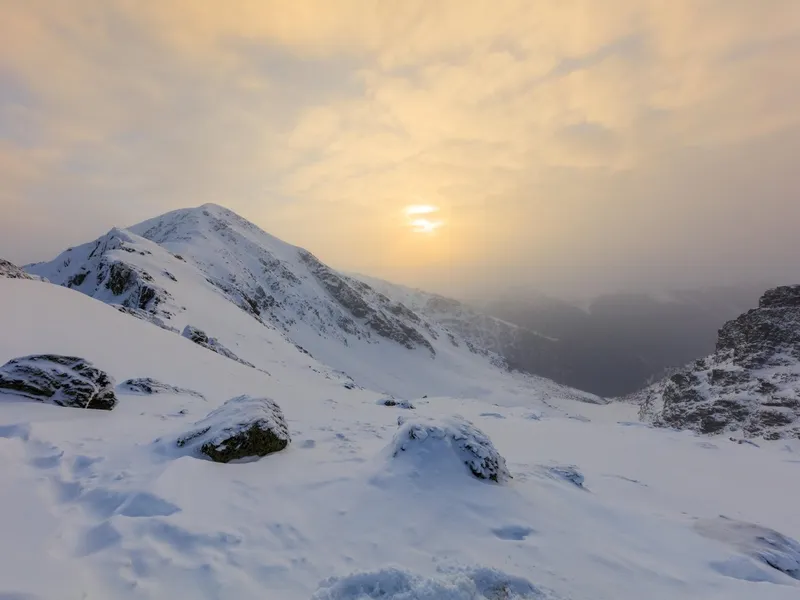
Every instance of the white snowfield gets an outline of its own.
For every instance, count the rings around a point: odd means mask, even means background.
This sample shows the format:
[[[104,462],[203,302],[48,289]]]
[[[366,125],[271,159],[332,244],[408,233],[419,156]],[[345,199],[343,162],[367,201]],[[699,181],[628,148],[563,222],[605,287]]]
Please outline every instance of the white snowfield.
[[[121,382],[134,378],[151,378],[169,386],[150,396],[118,386],[119,405],[110,412],[52,406],[9,394],[0,398],[0,599],[119,599],[444,600],[535,598],[583,600],[747,600],[798,599],[800,582],[790,574],[800,558],[790,540],[765,551],[765,530],[800,540],[800,445],[796,442],[736,444],[725,438],[653,429],[635,421],[636,407],[625,404],[598,405],[575,401],[573,392],[544,381],[511,377],[485,364],[474,363],[470,381],[484,380],[489,393],[470,395],[454,370],[418,370],[407,373],[419,389],[453,389],[452,396],[408,397],[415,409],[380,405],[386,389],[348,389],[319,363],[299,352],[274,329],[263,327],[263,347],[225,327],[239,317],[219,306],[219,329],[207,332],[264,372],[236,362],[78,292],[44,282],[0,279],[0,364],[17,356],[52,353],[84,357]],[[172,442],[228,399],[244,394],[275,399],[286,417],[292,441],[286,450],[251,462],[218,464],[177,451]],[[501,484],[475,478],[451,443],[415,443],[396,453],[400,417],[450,423],[458,415],[489,437],[513,478]],[[188,270],[173,274],[179,281],[194,276]]]

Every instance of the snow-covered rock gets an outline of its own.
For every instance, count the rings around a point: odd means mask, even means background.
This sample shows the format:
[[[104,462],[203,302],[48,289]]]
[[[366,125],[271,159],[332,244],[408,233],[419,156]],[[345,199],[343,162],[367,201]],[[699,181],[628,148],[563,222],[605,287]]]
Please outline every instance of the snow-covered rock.
[[[181,448],[186,448],[206,456],[216,462],[226,463],[231,461],[265,456],[285,449],[291,440],[287,424],[280,408],[273,400],[242,395],[231,399],[212,412],[204,419],[196,423],[193,430],[179,437],[176,444]]]
[[[546,467],[547,472],[552,476],[570,483],[578,487],[583,488],[584,486],[585,477],[575,465],[557,465]]]
[[[800,544],[795,540],[776,531],[756,524],[744,522],[721,516],[713,519],[702,519],[695,523],[695,529],[703,536],[723,543],[746,555],[751,557],[795,579],[800,580]]]
[[[511,479],[505,460],[496,449],[488,436],[462,417],[455,416],[447,418],[433,419],[425,418],[399,419],[400,427],[391,444],[391,457],[420,461],[420,466],[424,468],[440,461],[451,463],[453,458],[457,459],[454,464],[461,462],[474,477],[499,483],[503,483]]]
[[[234,353],[228,349],[215,338],[211,338],[203,331],[191,325],[187,325],[182,332],[182,336],[201,346],[228,358],[235,361],[250,367],[254,367],[254,365],[240,358]]]
[[[57,355],[31,355],[10,360],[0,368],[0,391],[62,406],[88,409],[107,410],[113,409],[117,402],[114,390],[114,379],[83,358]]]
[[[143,378],[135,378],[129,379],[121,383],[119,388],[130,393],[146,395],[163,394],[188,395],[200,398],[205,398],[202,394],[193,390],[167,384],[149,377]]]
[[[376,401],[377,404],[382,406],[402,408],[403,409],[415,409],[414,405],[411,401],[403,399],[398,399],[390,397],[385,398],[381,398]]]
[[[555,599],[552,595],[546,595],[525,579],[507,574],[495,569],[484,568],[463,570],[433,578],[424,577],[405,570],[390,567],[378,571],[356,573],[343,577],[329,579],[321,583],[319,590],[312,596],[312,600],[517,600]]]
[[[706,434],[741,431],[747,436],[774,439],[800,436],[800,285],[779,287],[763,294],[758,307],[725,324],[720,330],[715,353],[681,369],[671,376],[632,396],[641,406],[640,417],[658,426],[690,429]]]

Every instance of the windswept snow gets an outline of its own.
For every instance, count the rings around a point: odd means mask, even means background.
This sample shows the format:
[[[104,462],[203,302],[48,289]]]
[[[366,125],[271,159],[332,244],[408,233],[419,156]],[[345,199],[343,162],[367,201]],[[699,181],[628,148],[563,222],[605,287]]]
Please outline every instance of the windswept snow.
[[[17,356],[48,353],[84,357],[118,381],[147,377],[203,396],[166,392],[147,396],[117,387],[119,405],[112,411],[80,411],[7,395],[0,396],[0,556],[0,596],[46,599],[113,598],[123,600],[191,598],[202,599],[360,600],[377,596],[387,600],[528,598],[614,600],[693,598],[701,600],[786,600],[798,598],[800,583],[733,544],[705,534],[696,524],[724,515],[799,539],[800,449],[796,440],[743,446],[721,439],[712,444],[693,433],[636,426],[633,405],[589,405],[553,383],[541,391],[533,379],[488,379],[493,392],[470,394],[453,370],[439,373],[459,395],[396,395],[414,402],[415,411],[394,410],[376,403],[387,394],[381,389],[348,389],[321,364],[299,352],[273,329],[263,326],[264,374],[72,290],[41,282],[0,279],[0,364]],[[243,395],[274,398],[283,411],[293,443],[286,449],[255,462],[220,464],[167,450],[166,440],[175,440],[229,399]],[[401,416],[442,424],[457,415],[485,434],[514,478],[499,486],[471,477],[466,467],[442,477],[426,467],[423,445],[410,451],[413,460],[391,459]],[[207,327],[230,348],[255,363],[258,346],[221,326],[233,313],[220,317],[220,327]],[[193,277],[191,264],[173,274],[179,281]],[[554,467],[570,474],[567,479],[554,476]]]

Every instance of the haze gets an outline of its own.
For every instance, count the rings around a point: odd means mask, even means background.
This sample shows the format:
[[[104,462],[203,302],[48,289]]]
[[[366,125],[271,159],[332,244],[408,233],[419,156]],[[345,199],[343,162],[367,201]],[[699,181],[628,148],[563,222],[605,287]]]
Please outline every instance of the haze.
[[[0,255],[21,264],[51,258],[62,249],[172,209],[212,202],[227,206],[278,237],[307,248],[333,266],[447,293],[467,293],[488,286],[535,288],[557,294],[592,294],[621,289],[664,289],[755,281],[800,282],[800,3],[795,0],[552,0],[467,0],[292,2],[248,1],[0,0]]]

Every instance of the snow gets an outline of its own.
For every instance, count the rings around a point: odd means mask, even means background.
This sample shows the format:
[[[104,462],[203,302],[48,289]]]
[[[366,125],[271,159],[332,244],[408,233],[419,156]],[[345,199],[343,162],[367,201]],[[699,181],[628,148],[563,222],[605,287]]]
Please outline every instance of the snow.
[[[387,394],[381,389],[348,389],[321,364],[299,352],[274,330],[264,327],[260,346],[223,325],[238,323],[232,312],[220,317],[219,327],[205,326],[239,354],[270,369],[270,374],[242,365],[76,291],[37,281],[0,280],[0,362],[25,355],[50,353],[84,357],[119,381],[147,377],[202,394],[204,398],[167,391],[149,396],[117,386],[118,406],[112,411],[83,411],[44,404],[9,395],[0,396],[0,556],[0,596],[46,599],[278,598],[362,600],[382,589],[387,600],[445,598],[480,600],[498,597],[500,584],[523,598],[618,600],[635,599],[780,600],[798,597],[800,582],[753,556],[749,546],[703,535],[701,525],[722,515],[800,539],[799,493],[800,445],[795,442],[765,442],[757,447],[636,424],[636,407],[625,404],[594,405],[582,402],[555,384],[492,374],[484,386],[500,388],[484,394],[397,395],[413,401],[416,411],[395,410],[376,403]],[[174,440],[230,398],[245,394],[273,398],[284,412],[293,442],[287,449],[251,463],[219,464],[164,450],[164,440]],[[428,463],[421,446],[403,458],[390,458],[398,435],[416,421],[446,424],[456,415],[474,424],[503,456],[512,479],[498,486],[449,468],[458,456],[434,451],[441,460]],[[437,377],[454,392],[466,391],[458,372],[444,370]],[[554,475],[554,467],[579,472],[586,487]],[[398,414],[415,417],[397,425]],[[411,376],[424,379],[429,373],[421,369]],[[174,276],[188,278],[192,266]]]

